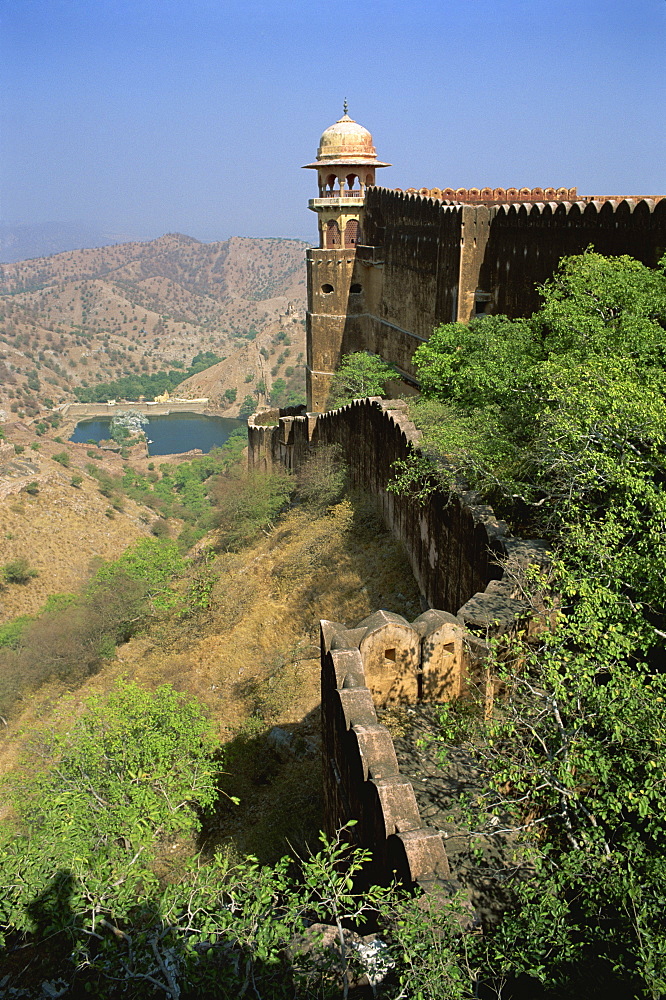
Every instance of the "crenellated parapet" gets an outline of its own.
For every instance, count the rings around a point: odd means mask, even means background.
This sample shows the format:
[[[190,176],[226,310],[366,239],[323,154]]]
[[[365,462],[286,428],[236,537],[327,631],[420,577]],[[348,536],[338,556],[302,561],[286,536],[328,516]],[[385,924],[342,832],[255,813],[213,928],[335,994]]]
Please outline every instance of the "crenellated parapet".
[[[321,621],[322,743],[324,762],[324,821],[330,835],[353,819],[355,824],[350,833],[355,843],[372,850],[373,863],[372,880],[386,884],[395,874],[403,883],[431,889],[450,879],[450,869],[441,833],[422,823],[412,785],[400,772],[390,731],[377,720],[376,706],[392,702],[390,690],[398,703],[413,700],[408,692],[414,688],[423,657],[433,659],[433,638],[442,628],[462,646],[462,629],[456,620],[442,612],[429,612],[410,624],[400,616],[381,611],[351,629],[330,621]],[[377,683],[383,672],[383,696],[367,684]],[[379,664],[380,655],[387,668]]]
[[[493,621],[502,630],[515,620],[523,606],[508,576],[503,575],[502,565],[507,558],[539,562],[543,557],[541,543],[520,541],[510,537],[506,523],[497,519],[491,507],[480,502],[476,493],[462,491],[452,496],[436,489],[422,505],[386,489],[395,474],[394,463],[419,453],[421,434],[410,419],[405,401],[370,398],[321,414],[273,410],[250,416],[248,423],[248,464],[251,469],[267,470],[276,465],[294,471],[321,445],[338,445],[348,466],[351,485],[374,495],[384,523],[404,545],[415,578],[427,604],[459,616],[467,626],[485,631]]]
[[[590,245],[599,253],[613,256],[627,254],[654,268],[666,249],[666,198],[658,196],[646,198],[578,197],[574,190],[531,189],[529,197],[501,200],[480,199],[449,200],[436,196],[438,189],[405,192],[375,187],[366,192],[365,237],[383,261],[383,282],[380,300],[365,325],[368,350],[376,350],[390,361],[393,328],[412,334],[411,351],[439,324],[454,321],[466,322],[482,313],[502,313],[513,317],[530,315],[541,304],[537,287],[552,276],[563,256],[583,253]],[[401,368],[410,372],[409,359],[403,353]],[[389,353],[385,355],[382,340],[386,341]]]

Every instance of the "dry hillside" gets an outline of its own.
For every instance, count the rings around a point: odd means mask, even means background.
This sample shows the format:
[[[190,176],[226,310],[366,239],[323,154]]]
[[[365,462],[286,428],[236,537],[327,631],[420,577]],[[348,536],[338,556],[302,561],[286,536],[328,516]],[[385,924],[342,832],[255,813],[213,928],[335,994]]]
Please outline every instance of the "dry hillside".
[[[232,238],[222,243],[205,244],[181,234],[170,234],[148,243],[133,243],[60,253],[50,257],[0,265],[0,411],[34,417],[44,408],[75,398],[76,387],[91,386],[131,374],[148,374],[177,366],[187,368],[199,351],[210,351],[225,359],[205,385],[207,395],[234,416],[242,399],[263,380],[266,392],[253,392],[259,403],[268,400],[274,379],[281,378],[294,390],[303,384],[305,273],[303,262],[305,244],[297,240]],[[181,394],[190,397],[200,392],[199,383],[183,385]],[[238,397],[232,406],[224,391],[235,389]]]
[[[268,861],[287,850],[286,836],[299,850],[307,837],[314,846],[321,822],[319,752],[319,618],[326,618],[354,624],[378,607],[386,607],[413,618],[419,611],[419,595],[403,551],[378,521],[371,504],[358,499],[337,504],[330,512],[318,516],[298,508],[287,513],[273,530],[242,552],[211,555],[204,563],[194,560],[178,588],[185,595],[198,578],[211,583],[208,607],[182,617],[172,613],[154,617],[142,634],[117,648],[115,657],[63,699],[67,684],[53,680],[25,699],[21,711],[0,729],[0,776],[15,767],[35,726],[68,726],[88,695],[109,690],[119,676],[129,677],[150,688],[166,682],[203,701],[229,749],[224,788],[241,799],[240,808],[224,801],[206,829],[207,847],[230,838],[239,850],[255,852]],[[267,731],[276,724],[293,737],[293,750],[266,742]],[[37,579],[21,589],[24,596]],[[179,851],[173,863],[183,861]],[[181,844],[185,855],[192,848]]]

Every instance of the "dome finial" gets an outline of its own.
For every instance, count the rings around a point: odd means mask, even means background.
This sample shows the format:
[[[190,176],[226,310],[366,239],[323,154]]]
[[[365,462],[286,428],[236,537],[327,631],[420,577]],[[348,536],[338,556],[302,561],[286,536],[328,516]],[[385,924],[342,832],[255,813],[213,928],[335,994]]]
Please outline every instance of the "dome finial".
[[[343,103],[343,116],[349,115],[348,114],[348,104],[346,96]]]

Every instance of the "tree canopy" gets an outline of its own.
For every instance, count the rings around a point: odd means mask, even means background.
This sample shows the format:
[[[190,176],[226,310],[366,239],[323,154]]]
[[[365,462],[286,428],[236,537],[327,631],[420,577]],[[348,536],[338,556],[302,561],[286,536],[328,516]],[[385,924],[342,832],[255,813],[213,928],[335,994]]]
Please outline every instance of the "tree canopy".
[[[581,256],[564,259],[554,277],[540,288],[544,304],[531,318],[488,317],[440,327],[413,357],[425,398],[412,411],[424,434],[424,459],[401,465],[395,489],[423,489],[423,473],[454,489],[463,484],[480,490],[519,532],[544,535],[552,545],[553,559],[548,579],[519,581],[525,594],[541,609],[541,627],[490,647],[507,693],[471,748],[485,772],[488,792],[471,805],[470,822],[488,835],[507,823],[522,835],[522,853],[513,901],[492,940],[495,968],[528,973],[561,996],[600,995],[612,984],[629,996],[661,997],[666,990],[666,935],[661,917],[666,901],[666,866],[663,861],[666,751],[666,678],[663,672],[666,609],[666,257],[655,271],[628,257],[604,258],[590,249]]]
[[[384,394],[387,380],[395,377],[395,370],[378,356],[367,352],[355,352],[343,356],[339,366],[331,381],[331,390],[329,405],[333,407],[344,405],[354,399]]]

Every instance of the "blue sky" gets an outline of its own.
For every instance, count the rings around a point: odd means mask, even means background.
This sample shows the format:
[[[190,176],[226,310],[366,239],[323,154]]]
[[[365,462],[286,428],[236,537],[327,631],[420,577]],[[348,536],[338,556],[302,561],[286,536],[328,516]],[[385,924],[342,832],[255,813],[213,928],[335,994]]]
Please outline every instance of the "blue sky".
[[[177,230],[207,241],[233,235],[315,237],[316,219],[305,207],[315,188],[315,174],[299,167],[314,158],[320,133],[339,116],[346,96],[352,117],[373,131],[379,157],[394,164],[378,175],[386,186],[577,186],[581,194],[666,194],[666,0],[340,0],[329,2],[289,0],[7,0],[0,16],[0,220],[11,223],[82,222],[141,239]]]

